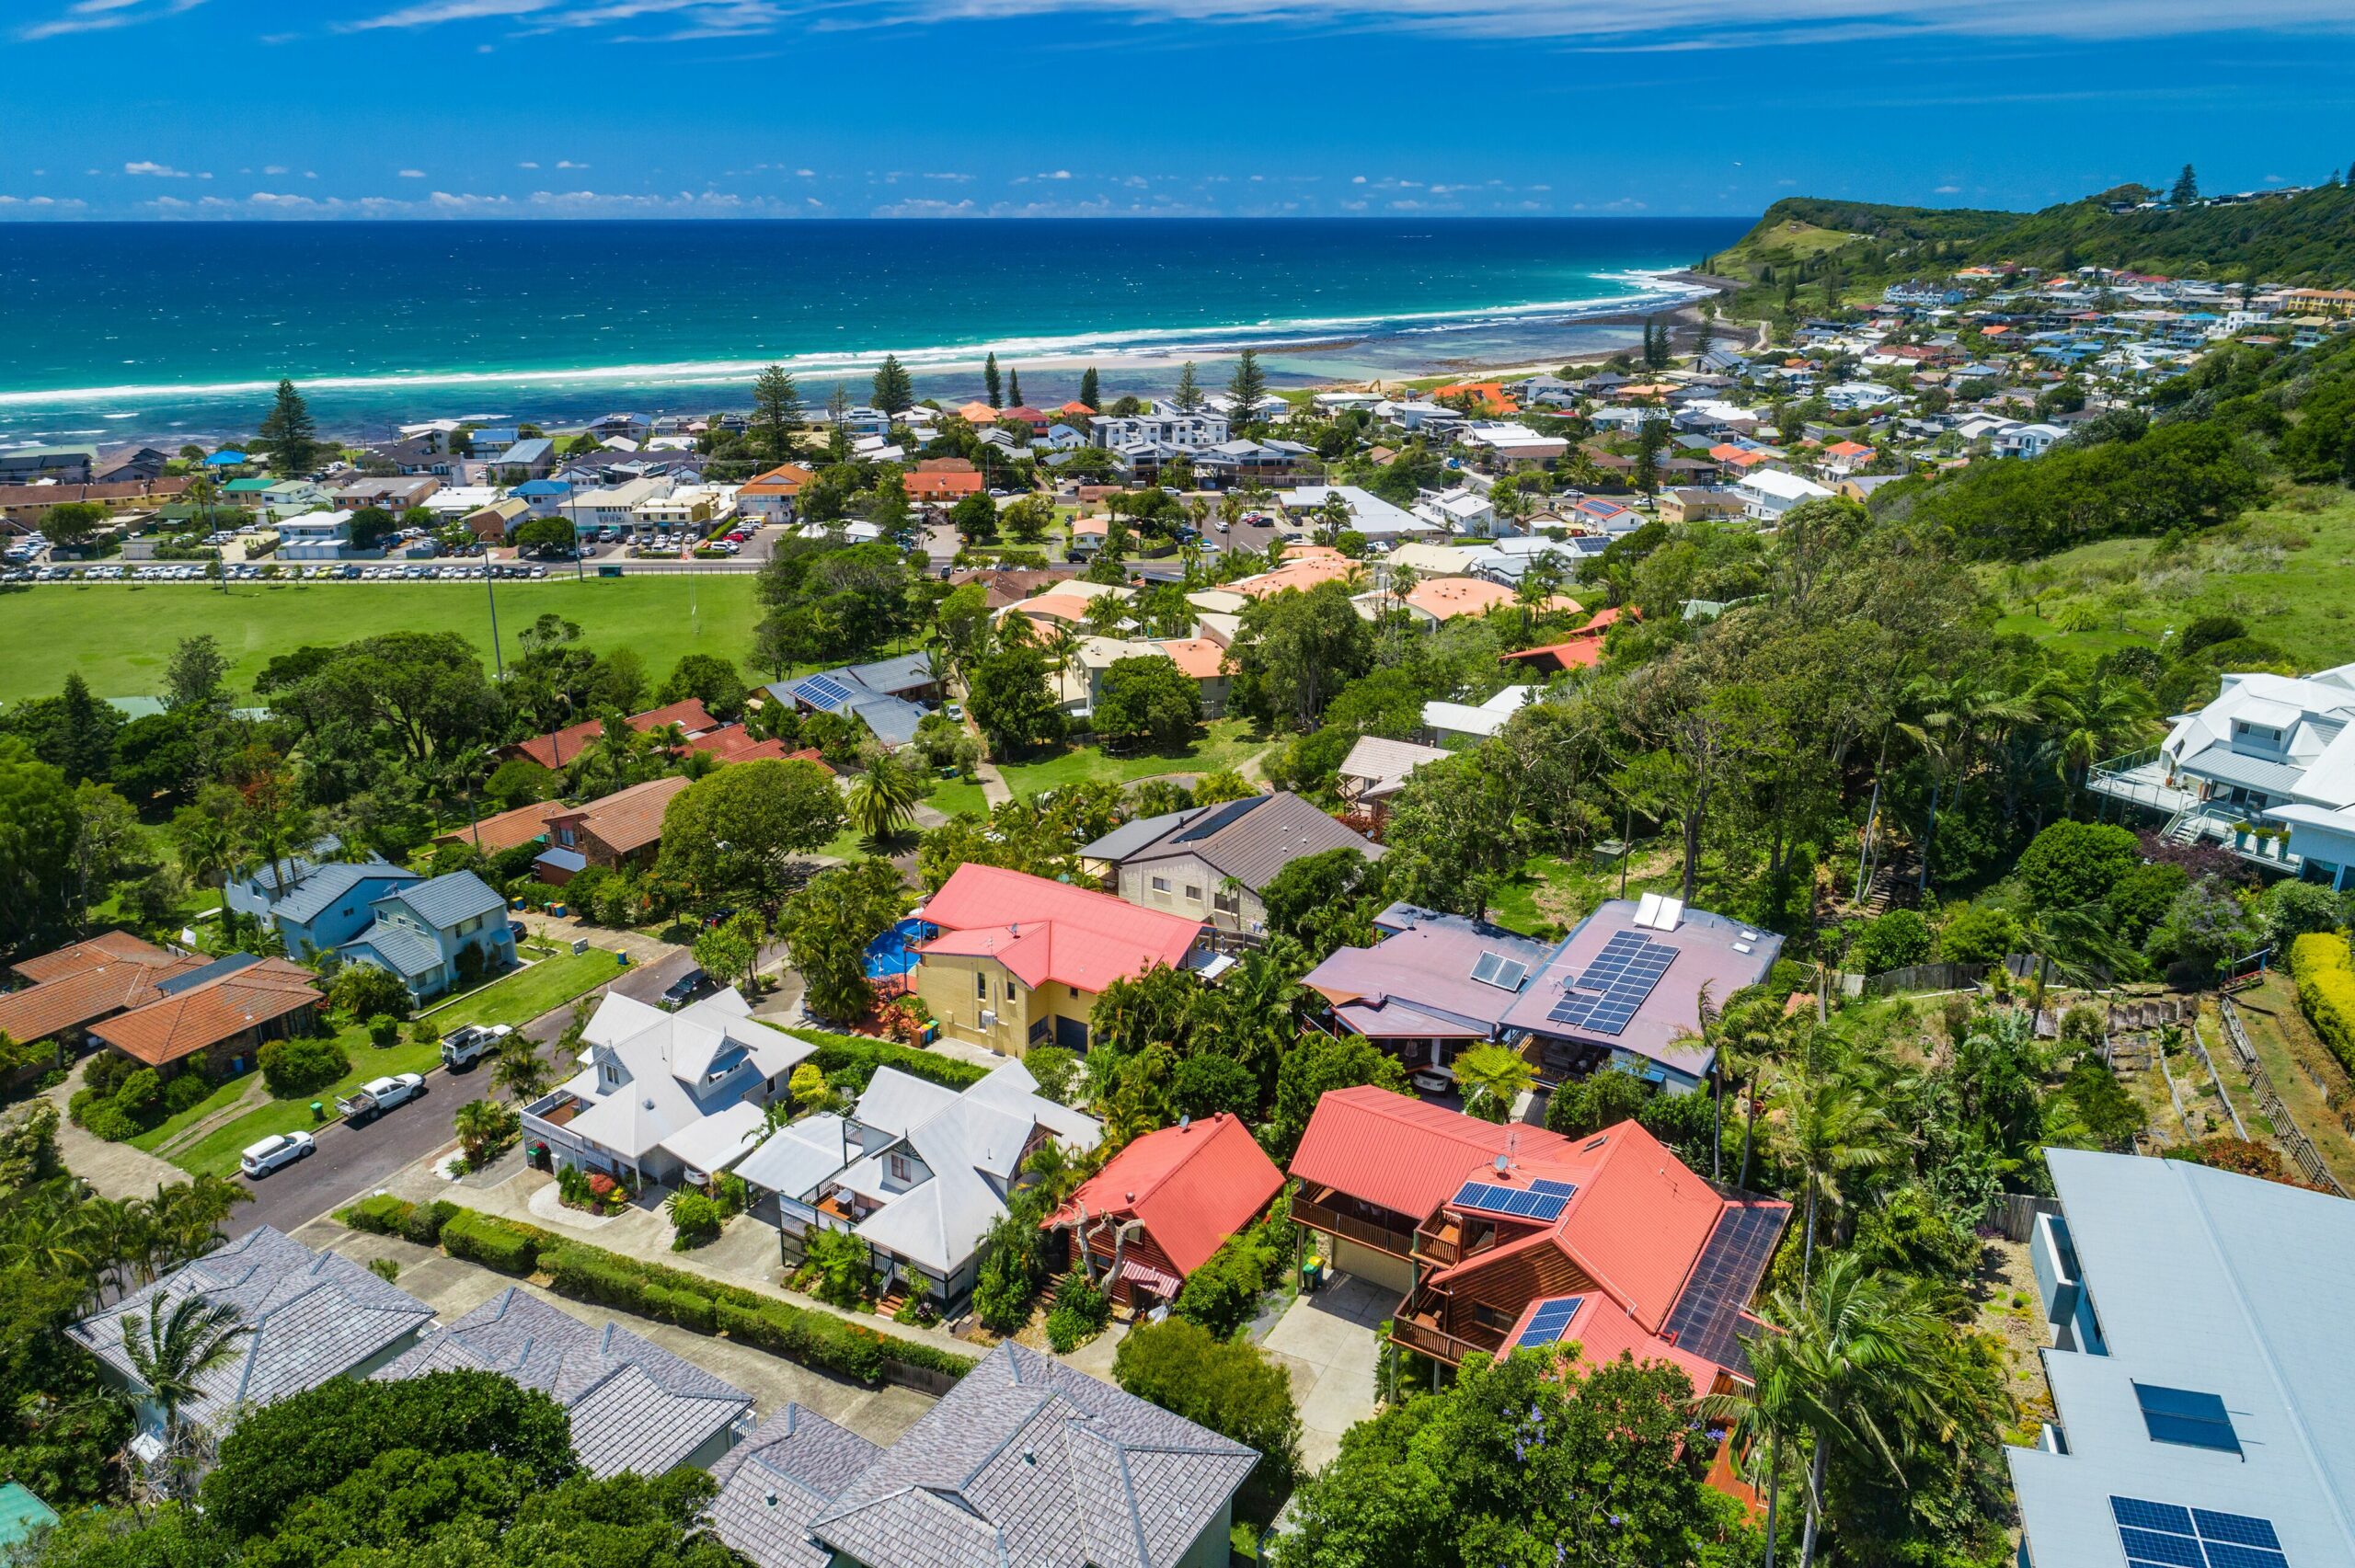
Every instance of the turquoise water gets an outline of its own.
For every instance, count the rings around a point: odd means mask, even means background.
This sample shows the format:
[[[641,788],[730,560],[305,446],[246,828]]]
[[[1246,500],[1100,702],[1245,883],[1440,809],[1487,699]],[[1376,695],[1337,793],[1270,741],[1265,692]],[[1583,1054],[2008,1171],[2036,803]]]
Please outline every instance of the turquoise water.
[[[894,351],[915,372],[922,395],[961,396],[977,390],[980,354],[994,349],[1034,403],[1068,398],[1085,364],[1098,366],[1108,394],[1164,386],[1185,358],[1211,365],[1247,344],[1263,349],[1277,379],[1364,378],[1619,346],[1640,333],[1593,316],[1671,303],[1683,292],[1657,276],[1732,243],[1749,223],[1735,220],[1310,221],[24,224],[0,226],[0,441],[94,441],[250,431],[281,374],[302,383],[324,425],[345,434],[375,434],[400,419],[484,415],[548,421],[742,406],[753,371],[774,359],[793,367],[813,403],[839,380],[859,393],[877,359]]]

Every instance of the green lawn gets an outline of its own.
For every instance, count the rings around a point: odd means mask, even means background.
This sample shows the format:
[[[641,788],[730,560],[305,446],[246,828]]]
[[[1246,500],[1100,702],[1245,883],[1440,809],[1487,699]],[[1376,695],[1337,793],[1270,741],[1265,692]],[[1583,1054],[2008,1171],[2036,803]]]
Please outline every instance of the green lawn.
[[[225,593],[191,584],[44,586],[10,595],[0,613],[0,703],[56,692],[68,670],[77,670],[101,697],[153,695],[160,690],[165,666],[179,639],[201,632],[214,635],[232,659],[231,684],[243,691],[270,658],[308,644],[334,644],[396,630],[461,633],[489,660],[489,600],[483,582],[235,584]],[[580,624],[588,645],[601,654],[632,647],[657,681],[686,652],[715,652],[743,662],[757,617],[752,574],[502,582],[496,586],[501,650],[516,655],[515,634],[542,612],[554,612]]]
[[[336,1119],[333,1101],[373,1078],[404,1072],[425,1072],[439,1061],[439,1041],[413,1042],[405,1028],[397,1044],[382,1049],[373,1045],[362,1026],[350,1024],[334,1036],[353,1064],[351,1071],[336,1083],[314,1094],[289,1100],[270,1100],[218,1127],[195,1143],[167,1157],[190,1173],[231,1173],[243,1149],[269,1134],[316,1127]],[[464,1024],[522,1025],[612,978],[618,970],[614,953],[594,948],[581,955],[568,954],[517,971],[476,992],[427,1013],[442,1035]],[[445,1083],[439,1100],[432,1093],[414,1114],[447,1118],[475,1092],[455,1093]],[[313,1122],[308,1106],[315,1100],[324,1107],[321,1122]],[[197,1118],[191,1114],[177,1119],[183,1127]],[[230,1087],[241,1092],[246,1079]]]
[[[953,817],[961,813],[986,815],[987,807],[982,789],[978,782],[959,780],[937,783],[925,803],[944,815]]]
[[[184,1128],[224,1110],[260,1082],[253,1072],[249,1071],[221,1085],[197,1105],[170,1116],[155,1127],[138,1135],[129,1140],[133,1146],[152,1152]]]
[[[1018,796],[1027,797],[1067,784],[1094,779],[1122,783],[1167,774],[1199,774],[1224,768],[1237,768],[1268,748],[1268,741],[1252,738],[1246,721],[1224,718],[1204,727],[1200,739],[1177,751],[1147,751],[1111,756],[1097,746],[1067,747],[1034,761],[999,764],[1009,787]]]
[[[2147,644],[2204,614],[2229,612],[2241,617],[2251,634],[2291,650],[2303,668],[2320,669],[2355,658],[2355,499],[2341,492],[2307,491],[2201,538],[2177,555],[2162,555],[2157,541],[2112,539],[2019,566],[1982,567],[1982,577],[2004,608],[1997,632],[2030,635],[2072,650],[2097,655],[2127,645]]]

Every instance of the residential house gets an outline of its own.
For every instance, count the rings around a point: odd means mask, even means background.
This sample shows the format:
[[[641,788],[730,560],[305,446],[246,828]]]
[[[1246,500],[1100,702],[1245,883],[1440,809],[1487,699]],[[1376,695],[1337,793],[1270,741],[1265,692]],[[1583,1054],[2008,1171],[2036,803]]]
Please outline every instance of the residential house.
[[[2044,1152],[2060,1208],[2037,1217],[2028,1244],[2050,1403],[2033,1443],[2005,1448],[2019,1514],[2019,1568],[2085,1564],[2266,1568],[2355,1562],[2355,1533],[2345,1503],[2355,1484],[2355,1450],[2340,1436],[2355,1378],[2326,1305],[2355,1285],[2355,1205],[2336,1196],[2182,1161],[2051,1148]]]
[[[1086,1271],[1116,1305],[1140,1313],[1174,1301],[1188,1276],[1205,1265],[1225,1242],[1257,1221],[1286,1180],[1240,1118],[1223,1111],[1204,1120],[1188,1119],[1137,1138],[1123,1148],[1047,1221],[1050,1258]]]
[[[740,486],[737,498],[738,510],[743,515],[767,522],[788,522],[796,518],[798,497],[816,477],[815,470],[804,464],[787,462],[759,474]]]
[[[1842,479],[1836,488],[1836,493],[1844,498],[1862,503],[1868,501],[1873,491],[1885,485],[1892,483],[1905,475],[1852,475]]]
[[[1378,940],[1373,947],[1338,949],[1302,979],[1304,986],[1325,999],[1324,1026],[1333,1032],[1357,1035],[1399,1059],[1403,1066],[1431,1087],[1443,1088],[1453,1079],[1453,1060],[1462,1049],[1502,1040],[1505,1017],[1529,977],[1544,967],[1553,946],[1463,916],[1442,915],[1404,904],[1392,906],[1375,919]]]
[[[917,724],[943,695],[942,681],[926,654],[919,652],[859,665],[841,667],[766,687],[768,694],[803,712],[825,712],[856,718],[885,746],[898,749],[913,743]]]
[[[560,516],[562,508],[572,493],[572,485],[569,480],[549,477],[532,480],[511,487],[510,498],[523,500],[527,505],[530,516],[535,518]]]
[[[954,1316],[969,1304],[989,1230],[1008,1213],[1006,1201],[1027,1157],[1051,1139],[1076,1156],[1095,1147],[1101,1135],[1096,1119],[1039,1095],[1037,1082],[1020,1062],[1005,1062],[960,1092],[888,1067],[878,1070],[848,1116],[810,1116],[766,1139],[734,1168],[762,1198],[758,1212],[775,1215],[788,1260],[802,1256],[816,1229],[851,1233],[867,1243],[886,1297],[903,1293],[925,1298],[942,1315]]]
[[[1097,996],[1113,979],[1132,979],[1157,966],[1186,967],[1203,932],[1202,921],[1133,905],[1113,896],[970,862],[960,866],[917,913],[941,934],[924,944],[912,983],[946,1035],[1017,1057],[1034,1045],[1051,1044],[1080,1051],[1088,1047],[1088,1017]]]
[[[576,531],[610,528],[651,534],[652,530],[637,516],[638,509],[647,502],[669,495],[674,482],[667,475],[635,478],[575,493],[558,506],[560,513],[573,522]]]
[[[373,900],[372,923],[337,949],[345,963],[372,963],[399,977],[416,1000],[423,1001],[484,973],[513,966],[518,958],[504,897],[471,871],[456,871],[404,886]]]
[[[2063,427],[2047,423],[2031,423],[2012,426],[1998,432],[1993,440],[1997,456],[2030,459],[2041,456],[2069,433]]]
[[[1372,862],[1386,852],[1343,825],[1313,803],[1289,792],[1278,791],[1130,822],[1080,850],[1081,861],[1101,866],[1122,899],[1144,909],[1166,911],[1226,931],[1256,935],[1265,933],[1266,910],[1260,895],[1268,884],[1298,859],[1338,849],[1354,849]]]
[[[1319,468],[1315,451],[1301,443],[1279,439],[1254,441],[1236,439],[1217,443],[1193,453],[1192,464],[1201,483],[1223,488],[1252,486],[1275,486],[1291,485]]]
[[[517,441],[487,461],[489,473],[498,484],[511,486],[547,478],[553,472],[557,460],[553,441],[543,437]]]
[[[374,900],[423,879],[422,874],[373,854],[356,862],[325,860],[331,839],[305,853],[247,870],[229,877],[223,888],[224,906],[275,931],[286,954],[306,962],[336,950],[370,924]]]
[[[1734,488],[1742,500],[1745,515],[1757,521],[1774,523],[1793,508],[1811,499],[1832,497],[1832,489],[1784,470],[1760,466],[1741,475]]]
[[[52,952],[19,959],[6,971],[20,985],[0,995],[0,1034],[23,1044],[54,1038],[63,1052],[79,1048],[86,1030],[103,1019],[146,1004],[162,997],[161,984],[205,967],[207,959],[159,947],[124,931],[109,931]]]
[[[1387,815],[1389,803],[1416,767],[1453,755],[1442,749],[1373,736],[1361,736],[1337,772],[1337,792],[1352,814],[1362,813],[1377,823]]]
[[[1088,635],[1081,638],[1076,650],[1076,668],[1067,670],[1050,670],[1059,704],[1081,718],[1091,716],[1103,699],[1105,679],[1114,665],[1130,658],[1166,659],[1196,684],[1206,720],[1222,715],[1231,681],[1224,668],[1225,646],[1210,638],[1138,639]]]
[[[1664,492],[1659,498],[1657,509],[1660,521],[1675,524],[1708,520],[1723,520],[1745,515],[1746,508],[1742,498],[1731,489],[1717,487],[1680,487]]]
[[[349,1257],[312,1250],[266,1223],[149,1284],[130,1290],[68,1326],[66,1334],[98,1359],[106,1379],[134,1396],[142,1444],[159,1455],[163,1413],[125,1348],[125,1330],[190,1299],[232,1310],[248,1332],[235,1340],[224,1359],[194,1379],[195,1395],[179,1401],[180,1416],[224,1436],[245,1411],[318,1388],[342,1378],[364,1379],[406,1352],[432,1320],[432,1309]]]
[[[488,545],[505,544],[523,521],[531,516],[531,502],[525,498],[511,494],[463,516],[459,521],[479,541]]]
[[[281,958],[239,953],[158,980],[155,999],[88,1024],[86,1036],[171,1078],[196,1057],[215,1076],[238,1074],[254,1065],[264,1044],[307,1031],[324,998],[310,972]]]
[[[1791,1212],[1788,1203],[1716,1188],[1633,1119],[1577,1140],[1529,1125],[1499,1126],[1368,1085],[1327,1093],[1317,1104],[1289,1172],[1301,1184],[1291,1214],[1341,1270],[1404,1292],[1389,1323],[1395,1344],[1453,1367],[1472,1356],[1577,1345],[1587,1366],[1614,1361],[1622,1354],[1678,1367],[1701,1396],[1739,1392],[1751,1382],[1747,1338],[1766,1330],[1749,1310]]]
[[[1482,537],[1499,532],[1499,519],[1488,496],[1462,486],[1429,495],[1417,502],[1412,511],[1449,534]],[[1419,548],[1409,545],[1401,549]]]
[[[94,482],[96,448],[86,446],[33,447],[0,452],[0,485],[17,486],[45,482],[64,485],[85,485]]]
[[[752,1150],[764,1131],[763,1109],[787,1091],[791,1072],[816,1047],[752,1016],[749,1003],[731,987],[673,1012],[609,991],[584,1028],[580,1073],[523,1110],[525,1142],[546,1150],[554,1163],[657,1183],[705,1185]]]
[[[151,446],[141,446],[109,457],[93,464],[93,482],[103,484],[145,484],[162,478],[171,459],[168,453]],[[6,470],[0,468],[0,482],[14,483],[5,477]]]
[[[1458,438],[1471,452],[1472,461],[1489,473],[1503,473],[1551,468],[1567,454],[1570,442],[1565,438],[1543,434],[1516,421],[1475,421],[1465,426]]]
[[[902,476],[909,501],[920,505],[948,508],[968,496],[983,493],[983,477],[969,460],[959,458],[924,459]]]
[[[659,849],[664,814],[671,800],[693,782],[684,776],[666,776],[633,785],[597,799],[550,813],[546,820],[549,849],[535,861],[534,875],[543,881],[559,887],[592,864],[610,870],[639,867],[650,862]]]
[[[307,479],[282,479],[269,484],[256,504],[258,513],[266,521],[276,521],[316,511],[333,509],[331,491]]]
[[[1038,1568],[1120,1563],[1143,1568],[1223,1568],[1229,1558],[1233,1498],[1258,1459],[1256,1452],[1025,1346],[1009,1341],[987,1355],[888,1449],[879,1449],[797,1405],[788,1405],[714,1469],[721,1489],[711,1508],[714,1533],[758,1568],[948,1568],[948,1564]]]
[[[1542,689],[1534,685],[1506,686],[1476,704],[1441,700],[1426,701],[1422,710],[1422,724],[1431,742],[1437,745],[1484,739],[1499,732],[1518,710],[1539,698]]]
[[[353,548],[350,530],[355,512],[346,509],[311,512],[280,521],[275,526],[280,541],[277,558],[289,562],[316,562],[359,558],[381,558],[385,552],[381,543],[363,550]]]
[[[544,801],[494,814],[437,835],[433,841],[437,844],[470,844],[486,856],[494,856],[524,844],[546,840],[549,817],[569,809],[563,801]]]
[[[1607,607],[1562,642],[1502,654],[1499,660],[1519,666],[1522,670],[1545,676],[1574,670],[1593,668],[1602,658],[1605,632],[1621,618],[1622,611],[1617,607]]]
[[[1339,497],[1349,515],[1342,528],[1362,534],[1369,542],[1394,544],[1414,539],[1432,539],[1448,532],[1442,525],[1406,510],[1356,486],[1303,486],[1280,493],[1278,498],[1287,528],[1310,532],[1323,526],[1321,519],[1328,497]],[[1300,552],[1287,552],[1287,565]]]
[[[2162,833],[2172,843],[2221,845],[2269,867],[2342,888],[2355,885],[2355,663],[2297,678],[2254,671],[2225,673],[2219,694],[2198,711],[2176,719],[2155,753],[2139,753],[2098,764],[2087,781],[2093,792],[2172,814]]]
[[[1183,412],[1173,406],[1156,403],[1150,413],[1132,416],[1096,416],[1087,420],[1092,442],[1102,449],[1116,450],[1142,443],[1172,447],[1190,452],[1212,447],[1230,439],[1230,424],[1226,416],[1208,411]]]
[[[627,1472],[653,1480],[678,1469],[709,1469],[752,1427],[752,1397],[700,1368],[609,1321],[600,1325],[582,1321],[562,1308],[511,1285],[426,1338],[373,1375],[377,1380],[399,1380],[449,1371],[493,1372],[551,1398],[566,1413],[573,1453],[587,1474],[601,1480]]]
[[[397,518],[412,508],[420,506],[442,486],[442,480],[430,475],[396,477],[361,478],[341,486],[333,492],[334,505],[340,510],[350,512],[371,508],[382,509]]]
[[[425,509],[433,514],[438,525],[456,521],[483,508],[493,504],[500,498],[500,488],[490,486],[450,485],[437,491],[423,503]]]
[[[506,747],[501,755],[528,761],[556,772],[577,761],[583,751],[603,735],[603,722],[591,719]],[[699,699],[688,698],[627,716],[625,722],[638,734],[649,734],[676,726],[689,740],[721,727],[719,720],[713,716]]]

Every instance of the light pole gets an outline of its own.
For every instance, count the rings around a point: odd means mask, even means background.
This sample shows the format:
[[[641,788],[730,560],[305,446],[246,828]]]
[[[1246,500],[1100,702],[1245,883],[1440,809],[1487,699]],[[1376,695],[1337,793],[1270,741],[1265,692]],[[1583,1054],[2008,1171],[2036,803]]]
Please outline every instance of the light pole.
[[[503,657],[500,651],[496,610],[495,581],[487,566],[484,578],[489,606],[490,629],[497,679],[503,682]]]

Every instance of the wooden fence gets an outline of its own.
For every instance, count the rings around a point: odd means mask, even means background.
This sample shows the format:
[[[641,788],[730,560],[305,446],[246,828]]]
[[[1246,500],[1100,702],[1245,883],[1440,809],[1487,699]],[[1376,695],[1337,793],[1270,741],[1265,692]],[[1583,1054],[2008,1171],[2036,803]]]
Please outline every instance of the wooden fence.
[[[2039,1215],[2061,1213],[2062,1207],[2058,1198],[2015,1193],[1999,1193],[1990,1201],[1984,1222],[2016,1242],[2024,1242],[2030,1239]]]
[[[2273,1132],[2308,1179],[2344,1196],[2349,1196],[2286,1108],[2248,1041],[2237,1008],[2229,995],[2219,995],[2219,1008],[2227,1042],[2234,1059],[2247,1077],[2259,1107],[2272,1126]]]
[[[887,1384],[909,1388],[937,1397],[945,1396],[959,1382],[957,1377],[948,1372],[935,1368],[911,1366],[887,1356],[883,1364],[884,1379]]]

